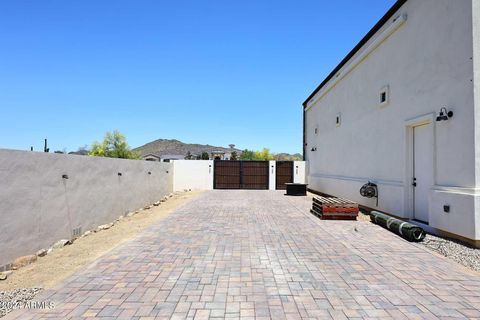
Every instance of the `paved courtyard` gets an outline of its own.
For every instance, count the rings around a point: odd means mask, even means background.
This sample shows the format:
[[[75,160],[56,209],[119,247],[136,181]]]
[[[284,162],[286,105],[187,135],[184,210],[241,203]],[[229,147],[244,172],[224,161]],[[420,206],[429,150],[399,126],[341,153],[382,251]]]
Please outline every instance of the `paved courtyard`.
[[[22,318],[185,319],[359,319],[364,318],[427,319],[480,318],[480,275],[444,258],[434,254],[419,246],[408,243],[390,232],[368,222],[347,222],[321,221],[309,214],[310,202],[304,197],[288,197],[277,191],[212,191],[203,194],[196,200],[180,208],[163,220],[152,226],[138,237],[114,249],[88,268],[76,274],[54,290],[49,290],[36,297],[37,301],[53,301],[56,307],[51,310],[17,310],[5,319]]]

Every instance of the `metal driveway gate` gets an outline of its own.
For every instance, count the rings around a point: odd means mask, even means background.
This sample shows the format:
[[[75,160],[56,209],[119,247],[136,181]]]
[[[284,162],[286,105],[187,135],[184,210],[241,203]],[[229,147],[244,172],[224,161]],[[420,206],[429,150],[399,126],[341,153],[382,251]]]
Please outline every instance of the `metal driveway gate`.
[[[285,190],[286,188],[286,183],[293,183],[293,167],[294,165],[293,161],[277,161],[276,164],[276,189],[279,190]]]
[[[242,161],[220,160],[216,160],[214,163],[214,189],[261,189],[268,190],[269,186],[269,161]]]

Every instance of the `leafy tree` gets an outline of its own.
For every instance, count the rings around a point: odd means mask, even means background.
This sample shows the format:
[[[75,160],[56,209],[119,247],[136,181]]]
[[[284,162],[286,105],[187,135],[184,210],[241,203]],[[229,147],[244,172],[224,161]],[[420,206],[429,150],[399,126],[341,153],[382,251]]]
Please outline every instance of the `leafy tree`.
[[[54,153],[59,154],[64,154],[64,152],[60,150],[56,150],[55,152],[54,150]]]
[[[281,161],[302,161],[303,159],[302,155],[298,154],[291,155],[291,154],[284,153],[281,153],[277,154],[273,154],[274,159],[272,160]]]
[[[94,142],[91,149],[89,153],[90,156],[95,156],[115,158],[132,159],[140,159],[140,155],[130,149],[126,140],[125,136],[118,131],[116,129],[115,131],[106,133],[103,142]]]
[[[267,160],[273,160],[274,157],[273,156],[268,148],[264,148],[260,151],[256,151],[254,154],[254,160],[266,161]]]
[[[190,151],[188,151],[186,157],[185,155],[185,160],[192,160],[193,158],[193,157]]]
[[[234,151],[231,153],[230,160],[238,160],[238,155],[236,151]]]
[[[209,160],[210,158],[208,153],[206,152],[202,152],[201,157],[202,160]]]
[[[240,156],[240,160],[254,160],[255,154],[255,152],[247,149],[243,150]]]

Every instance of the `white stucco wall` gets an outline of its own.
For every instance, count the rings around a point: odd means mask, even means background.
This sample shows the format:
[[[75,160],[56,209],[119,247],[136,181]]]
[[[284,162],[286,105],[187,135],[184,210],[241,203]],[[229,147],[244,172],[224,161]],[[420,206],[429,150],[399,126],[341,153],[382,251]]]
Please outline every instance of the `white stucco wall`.
[[[111,222],[121,215],[157,201],[172,191],[172,164],[165,163],[58,154],[0,149],[0,241],[2,248],[0,255],[0,266],[7,264],[17,257],[35,253],[38,249],[47,248],[59,239],[70,239],[74,228],[82,227],[82,232],[95,228],[99,225]],[[63,179],[62,174],[67,174],[69,179]],[[117,176],[120,171],[123,176]]]
[[[473,48],[474,84],[475,120],[475,143],[476,165],[476,187],[480,186],[480,1],[473,1],[472,19],[473,21]],[[476,215],[476,236],[478,240],[480,237],[480,195],[476,194],[476,201],[475,211]]]
[[[360,197],[359,188],[370,179],[378,184],[380,197],[378,209],[406,218],[411,218],[412,211],[411,204],[410,144],[409,137],[412,125],[430,122],[434,135],[434,184],[430,191],[430,226],[471,239],[480,239],[475,210],[475,203],[479,187],[476,175],[478,159],[476,149],[473,87],[472,0],[409,0],[387,24],[364,46],[363,52],[394,25],[393,19],[402,14],[408,19],[377,47],[360,61],[351,72],[346,72],[348,64],[331,81],[341,80],[332,87],[327,86],[316,94],[306,112],[306,159],[309,164],[309,187],[322,192],[349,198],[367,206],[375,208],[375,200]],[[454,112],[454,117],[450,121],[435,122],[435,116],[443,106]],[[389,89],[389,103],[383,107],[379,103],[379,92],[387,85]],[[443,204],[449,204],[452,210],[449,214],[443,212]],[[335,121],[337,114],[341,114],[341,125],[337,126]],[[363,54],[362,50],[352,58],[351,62]],[[474,9],[478,11],[478,1],[474,1]]]
[[[305,167],[306,165],[304,161],[294,161],[294,183],[306,183],[306,169]]]
[[[181,191],[185,189],[198,190],[213,190],[213,184],[214,160],[173,160],[174,172],[174,180],[173,185],[174,191]]]

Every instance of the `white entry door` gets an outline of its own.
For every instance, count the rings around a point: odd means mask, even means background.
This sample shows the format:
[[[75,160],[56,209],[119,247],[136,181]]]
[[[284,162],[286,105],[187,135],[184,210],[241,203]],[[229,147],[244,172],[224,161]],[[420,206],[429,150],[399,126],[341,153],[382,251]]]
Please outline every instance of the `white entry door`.
[[[426,124],[424,125],[413,127],[413,175],[412,182],[414,195],[413,196],[414,205],[413,206],[415,219],[428,224],[429,220],[429,192],[434,182],[433,175],[433,146],[434,142],[433,135],[432,124]]]

